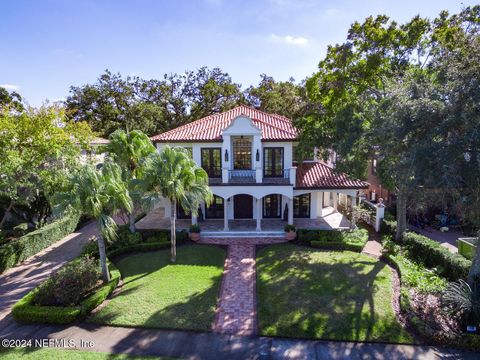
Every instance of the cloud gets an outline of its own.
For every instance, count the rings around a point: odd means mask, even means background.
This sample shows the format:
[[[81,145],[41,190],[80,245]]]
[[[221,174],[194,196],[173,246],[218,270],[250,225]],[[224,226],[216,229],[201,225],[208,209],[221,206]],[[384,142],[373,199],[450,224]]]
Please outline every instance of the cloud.
[[[0,84],[0,87],[2,87],[6,89],[6,90],[13,91],[18,91],[20,88],[20,86],[15,84]]]
[[[300,46],[304,46],[308,45],[309,41],[307,38],[299,36],[297,37],[289,35],[283,36],[279,36],[273,33],[270,37],[273,41],[278,42],[282,42],[293,45]]]

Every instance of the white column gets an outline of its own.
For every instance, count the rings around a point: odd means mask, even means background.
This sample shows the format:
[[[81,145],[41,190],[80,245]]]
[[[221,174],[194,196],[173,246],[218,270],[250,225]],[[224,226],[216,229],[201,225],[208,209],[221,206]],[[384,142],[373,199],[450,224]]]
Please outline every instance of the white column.
[[[288,198],[288,224],[293,225],[293,200],[292,198]]]
[[[381,222],[384,217],[385,205],[383,204],[383,200],[384,199],[380,198],[378,203],[376,206],[376,215],[375,228],[376,232],[380,232]]]
[[[224,201],[224,231],[229,231],[228,218],[228,198],[225,198]]]
[[[224,183],[228,183],[229,181],[229,176],[228,172],[231,168],[230,164],[232,163],[231,144],[230,135],[224,135],[223,138],[222,148],[221,153],[222,175],[222,182]],[[228,156],[228,161],[225,161],[225,156],[227,152]]]
[[[261,227],[262,211],[262,199],[256,199],[257,210],[256,227],[256,231],[261,231]]]
[[[337,212],[338,208],[338,194],[337,192],[333,192],[333,203],[334,211]]]
[[[289,179],[291,185],[295,186],[296,184],[296,172],[297,168],[298,167],[292,166],[290,170]]]
[[[192,215],[191,221],[192,219],[192,225],[198,224],[197,223],[197,216]]]
[[[254,164],[251,168],[255,170],[255,175],[256,183],[262,183],[263,179],[263,169],[262,165],[263,157],[263,153],[261,139],[261,134],[257,135],[253,135],[252,157],[252,164]],[[256,160],[257,150],[259,155],[259,159],[258,161]]]

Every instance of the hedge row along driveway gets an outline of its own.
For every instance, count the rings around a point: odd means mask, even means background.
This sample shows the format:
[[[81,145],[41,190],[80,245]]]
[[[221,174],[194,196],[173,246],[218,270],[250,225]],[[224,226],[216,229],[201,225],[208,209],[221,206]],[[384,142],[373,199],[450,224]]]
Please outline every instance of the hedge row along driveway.
[[[348,251],[342,252],[320,251],[314,249],[285,244],[267,247],[259,251],[257,257],[257,303],[259,327],[261,335],[327,339],[351,341],[377,341],[401,343],[410,343],[414,341],[398,322],[392,307],[392,272],[384,263],[365,255]]]
[[[206,245],[186,245],[177,248],[177,263],[170,263],[170,250],[156,251],[131,255],[122,259],[116,264],[122,275],[124,285],[117,295],[113,297],[105,307],[90,317],[87,321],[100,324],[134,327],[165,328],[207,331],[211,331],[215,315],[215,308],[219,293],[225,257],[225,251],[218,247]]]

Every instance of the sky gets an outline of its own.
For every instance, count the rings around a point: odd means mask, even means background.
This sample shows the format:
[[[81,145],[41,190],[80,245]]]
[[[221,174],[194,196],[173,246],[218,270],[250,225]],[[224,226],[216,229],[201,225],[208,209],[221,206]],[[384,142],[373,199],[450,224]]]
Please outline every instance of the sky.
[[[262,72],[279,80],[287,80],[291,77],[299,81],[311,75],[324,55],[329,44],[344,43],[350,23],[362,20],[370,15],[385,14],[398,22],[405,22],[417,14],[432,19],[445,9],[452,13],[459,12],[463,6],[473,5],[480,1],[432,0],[397,0],[393,1],[365,0],[180,0],[0,0],[0,86],[17,91],[33,106],[39,106],[47,99],[54,101],[65,99],[68,95],[70,86],[80,86],[94,82],[105,69],[125,75],[136,75],[146,79],[160,78],[166,73],[180,73],[202,67],[219,67],[245,88],[259,82]]]

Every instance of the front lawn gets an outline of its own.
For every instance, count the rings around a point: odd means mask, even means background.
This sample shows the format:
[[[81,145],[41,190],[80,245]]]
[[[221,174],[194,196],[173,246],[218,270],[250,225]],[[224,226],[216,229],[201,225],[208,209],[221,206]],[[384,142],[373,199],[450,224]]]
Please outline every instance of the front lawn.
[[[159,328],[172,328],[205,331],[210,331],[214,320],[216,303],[219,292],[225,257],[225,251],[219,247],[204,245],[191,245],[177,248],[177,263],[170,263],[170,250],[165,250],[131,255],[119,261],[116,265],[120,271],[124,280],[123,288],[103,309],[91,316],[88,321],[100,324],[123,326]]]
[[[413,342],[412,338],[397,321],[392,306],[392,275],[390,270],[385,264],[365,255],[346,251],[342,252],[320,251],[288,244],[269,246],[259,251],[257,257],[257,299],[259,327],[261,335],[358,341]]]
[[[162,357],[142,356],[138,356],[119,354],[110,354],[98,352],[92,352],[76,350],[68,350],[60,348],[0,348],[0,357],[4,360],[16,360],[20,358],[26,360],[43,360],[47,359],[64,360],[167,360],[167,358]]]

